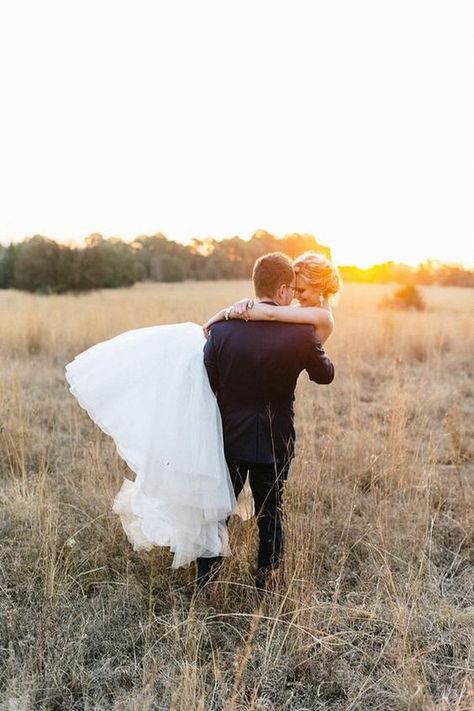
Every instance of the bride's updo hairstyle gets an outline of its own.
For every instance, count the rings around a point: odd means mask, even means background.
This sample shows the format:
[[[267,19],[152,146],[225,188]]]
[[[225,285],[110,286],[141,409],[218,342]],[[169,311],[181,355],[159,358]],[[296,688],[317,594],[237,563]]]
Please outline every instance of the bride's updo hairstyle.
[[[336,266],[327,258],[322,254],[311,251],[307,251],[295,259],[293,266],[296,276],[299,276],[306,280],[310,286],[324,297],[334,297],[339,293],[342,287],[342,279]]]

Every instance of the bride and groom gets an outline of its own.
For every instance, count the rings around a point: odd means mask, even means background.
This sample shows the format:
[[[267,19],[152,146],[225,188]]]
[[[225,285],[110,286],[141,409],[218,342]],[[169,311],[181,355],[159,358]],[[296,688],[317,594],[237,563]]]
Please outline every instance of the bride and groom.
[[[316,383],[331,383],[335,368],[321,346],[334,328],[328,299],[341,288],[337,269],[324,257],[309,251],[292,263],[286,255],[274,252],[258,259],[253,270],[255,299],[245,299],[215,314],[203,328],[192,323],[155,326],[129,331],[90,348],[65,367],[70,390],[95,423],[114,439],[118,453],[136,474],[135,482],[126,478],[112,506],[135,550],[167,545],[174,554],[172,568],[197,560],[197,584],[200,588],[217,573],[223,557],[231,554],[227,532],[228,517],[237,510],[237,499],[248,476],[254,500],[259,536],[256,586],[263,589],[270,573],[278,566],[283,553],[282,492],[294,450],[293,403],[297,377],[303,369]],[[290,305],[296,295],[301,306]]]

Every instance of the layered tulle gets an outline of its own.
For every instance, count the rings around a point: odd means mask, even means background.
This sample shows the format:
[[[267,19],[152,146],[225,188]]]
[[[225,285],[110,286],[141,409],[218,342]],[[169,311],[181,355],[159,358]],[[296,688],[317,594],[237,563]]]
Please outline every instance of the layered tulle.
[[[191,322],[132,330],[89,348],[66,366],[66,377],[72,393],[94,422],[114,440],[119,454],[137,475],[135,481],[125,480],[113,503],[113,511],[119,515],[126,534],[135,550],[148,549],[156,545],[169,547],[174,553],[173,567],[184,565],[198,557],[230,555],[225,520],[237,507],[224,455],[221,418],[215,397],[211,390],[203,362],[204,337],[200,326]]]

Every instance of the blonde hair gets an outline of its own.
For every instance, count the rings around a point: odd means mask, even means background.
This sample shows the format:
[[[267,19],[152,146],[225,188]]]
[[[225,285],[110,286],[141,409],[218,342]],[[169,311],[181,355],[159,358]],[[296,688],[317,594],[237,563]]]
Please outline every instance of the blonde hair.
[[[335,296],[342,289],[342,279],[336,266],[327,258],[322,254],[310,251],[307,251],[295,259],[293,266],[296,275],[299,275],[308,281],[314,289],[318,291],[325,297]]]

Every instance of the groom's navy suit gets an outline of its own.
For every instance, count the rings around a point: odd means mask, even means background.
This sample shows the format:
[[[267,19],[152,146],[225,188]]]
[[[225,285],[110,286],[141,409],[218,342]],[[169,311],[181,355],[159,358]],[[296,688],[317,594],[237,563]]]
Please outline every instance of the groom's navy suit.
[[[305,369],[313,382],[324,384],[333,382],[334,368],[310,325],[274,322],[230,320],[214,323],[204,348],[204,361],[211,386],[216,395],[222,419],[225,453],[236,496],[240,493],[248,473],[254,498],[259,532],[259,546],[257,584],[263,581],[268,570],[278,566],[283,550],[283,534],[281,520],[281,506],[282,490],[294,452],[294,392],[298,376]],[[198,575],[204,580],[216,559],[200,558],[198,562]]]

